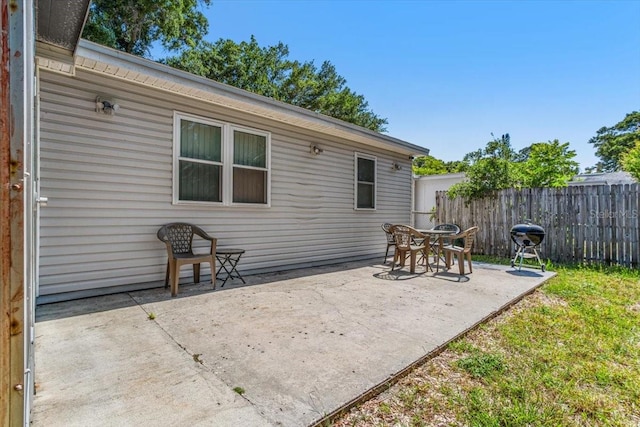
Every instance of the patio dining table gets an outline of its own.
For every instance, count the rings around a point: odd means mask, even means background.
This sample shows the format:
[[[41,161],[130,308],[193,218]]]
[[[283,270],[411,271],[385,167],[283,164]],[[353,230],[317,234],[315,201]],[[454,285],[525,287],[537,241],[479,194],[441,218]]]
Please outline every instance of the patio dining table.
[[[423,234],[427,235],[432,236],[437,239],[437,251],[434,251],[434,258],[436,261],[436,270],[439,271],[439,264],[441,258],[444,261],[446,266],[445,260],[441,257],[440,253],[442,249],[443,245],[444,237],[449,236],[455,235],[457,233],[453,230],[435,229],[419,229],[418,231]],[[434,248],[435,240],[431,240],[431,245],[432,249]]]

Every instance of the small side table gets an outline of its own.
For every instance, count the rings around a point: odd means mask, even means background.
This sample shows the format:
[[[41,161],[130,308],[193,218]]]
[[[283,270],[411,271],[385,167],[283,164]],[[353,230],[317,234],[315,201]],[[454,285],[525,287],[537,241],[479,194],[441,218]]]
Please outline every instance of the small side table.
[[[239,262],[241,257],[246,251],[242,249],[232,248],[227,249],[223,248],[216,249],[216,259],[220,262],[220,266],[216,274],[216,279],[220,279],[223,280],[221,287],[223,287],[228,279],[239,278],[245,285],[246,283],[236,268]],[[224,274],[220,278],[222,270],[224,270]]]

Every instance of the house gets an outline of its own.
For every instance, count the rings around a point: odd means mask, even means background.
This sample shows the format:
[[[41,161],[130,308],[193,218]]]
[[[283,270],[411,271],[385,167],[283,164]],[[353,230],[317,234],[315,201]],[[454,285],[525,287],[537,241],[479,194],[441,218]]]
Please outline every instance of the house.
[[[33,394],[35,301],[47,302],[163,285],[166,262],[165,248],[154,236],[162,224],[175,221],[195,222],[217,238],[220,246],[238,246],[247,250],[239,268],[244,273],[281,270],[379,256],[387,245],[379,226],[384,222],[409,222],[411,207],[411,157],[429,154],[427,149],[344,122],[81,40],[80,36],[89,8],[89,0],[39,0],[1,3],[2,47],[0,128],[1,170],[0,204],[3,208],[0,307],[4,313],[0,326],[7,332],[0,343],[1,420],[4,424],[28,425]]]
[[[380,256],[386,244],[379,227],[382,222],[409,223],[412,206],[411,158],[429,153],[427,149],[332,118],[219,83],[83,40],[79,42],[72,61],[40,43],[36,52],[39,88],[39,194],[49,201],[40,209],[38,297],[41,302],[164,285],[166,250],[154,235],[162,224],[175,221],[194,222],[216,237],[220,247],[240,247],[247,250],[238,268],[245,274],[297,268]],[[183,282],[189,280],[190,269],[183,269]]]
[[[568,186],[591,185],[609,185],[632,184],[636,182],[634,178],[627,172],[619,171],[620,172],[598,173],[587,173],[574,176],[572,180],[568,182]]]

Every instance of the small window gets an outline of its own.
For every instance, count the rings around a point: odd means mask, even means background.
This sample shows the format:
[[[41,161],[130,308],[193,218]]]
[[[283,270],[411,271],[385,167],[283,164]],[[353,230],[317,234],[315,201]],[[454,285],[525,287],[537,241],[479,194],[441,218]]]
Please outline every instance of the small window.
[[[174,147],[175,156],[174,163],[174,203],[189,202],[199,202],[220,203],[224,205],[245,204],[269,205],[269,163],[270,133],[243,128],[202,118],[176,113],[174,121],[175,136]]]
[[[355,158],[356,167],[355,174],[355,185],[356,201],[355,205],[356,209],[375,209],[376,205],[376,158],[374,157],[356,153]]]

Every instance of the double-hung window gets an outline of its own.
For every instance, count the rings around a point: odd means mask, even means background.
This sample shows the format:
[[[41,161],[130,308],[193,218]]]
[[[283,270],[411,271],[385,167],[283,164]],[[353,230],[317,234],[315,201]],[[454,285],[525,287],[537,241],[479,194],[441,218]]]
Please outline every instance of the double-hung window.
[[[371,210],[376,208],[376,157],[355,153],[355,209],[369,209]]]
[[[223,166],[222,152],[223,148],[223,124],[210,121],[198,121],[176,115],[177,142],[175,141],[178,153],[177,160],[177,201],[222,202]]]
[[[269,205],[270,169],[269,170],[270,133],[180,113],[174,113],[174,203],[211,203],[225,205]]]
[[[251,131],[232,127],[233,169],[233,203],[243,203],[264,204],[268,204],[268,179],[267,156],[267,145],[268,135],[262,133],[258,134]]]

